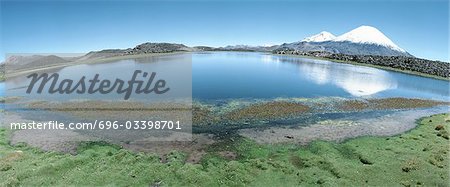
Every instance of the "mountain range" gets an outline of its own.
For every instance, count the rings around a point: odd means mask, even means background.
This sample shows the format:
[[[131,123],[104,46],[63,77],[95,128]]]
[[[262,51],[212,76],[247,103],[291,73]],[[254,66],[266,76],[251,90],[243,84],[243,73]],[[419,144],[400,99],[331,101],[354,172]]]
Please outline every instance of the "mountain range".
[[[278,48],[279,45],[258,46],[244,45],[227,45],[229,46],[215,48],[214,50],[217,51],[253,51],[266,52],[270,52]]]
[[[403,56],[414,57],[403,49],[398,46],[391,40],[375,27],[367,26],[361,26],[339,36],[336,36],[329,32],[324,31],[312,36],[307,37],[300,41],[291,43],[285,43],[277,47],[274,51],[300,51],[302,52],[319,51],[337,54],[356,55],[368,55],[391,56]]]
[[[271,52],[277,53],[321,52],[350,55],[368,55],[391,56],[399,56],[414,57],[405,50],[399,47],[380,31],[374,27],[368,26],[361,26],[339,36],[336,36],[329,32],[323,31],[315,35],[307,37],[300,41],[291,43],[285,43],[280,45],[264,46],[236,45],[231,45],[223,47],[196,46],[190,47],[182,44],[170,43],[151,43],[149,42],[138,45],[133,48],[123,49],[109,49],[98,51],[92,51],[82,56],[70,59],[65,59],[55,56],[44,56],[36,55],[29,57],[13,56],[5,61],[9,64],[17,64],[18,61],[23,61],[20,65],[25,65],[32,62],[40,64],[42,60],[52,64],[63,63],[70,61],[75,61],[95,59],[108,57],[152,53],[163,53],[181,51],[248,51]]]
[[[428,60],[416,58],[397,45],[380,31],[374,27],[368,26],[361,26],[357,28],[338,36],[326,31],[307,37],[299,41],[291,43],[285,43],[280,45],[264,46],[236,45],[221,47],[198,46],[190,47],[182,44],[170,43],[146,43],[140,44],[132,48],[122,49],[109,49],[97,51],[93,51],[81,56],[73,57],[60,57],[53,55],[12,56],[6,59],[5,63],[1,63],[0,69],[4,71],[6,65],[11,71],[18,70],[34,69],[39,67],[63,65],[67,63],[81,63],[90,61],[106,59],[110,57],[156,53],[166,53],[184,51],[184,52],[205,51],[252,51],[267,52],[279,54],[289,54],[309,56],[325,58],[343,61],[350,61],[381,66],[385,66],[397,69],[413,71],[443,77],[450,77],[450,68],[449,63]]]

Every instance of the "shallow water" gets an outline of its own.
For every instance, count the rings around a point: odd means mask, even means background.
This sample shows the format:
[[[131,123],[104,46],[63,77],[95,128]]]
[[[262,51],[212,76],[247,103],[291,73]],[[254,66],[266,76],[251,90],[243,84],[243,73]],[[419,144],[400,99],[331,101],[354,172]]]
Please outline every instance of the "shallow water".
[[[417,120],[422,117],[440,113],[444,113],[448,112],[448,106],[438,107],[422,109],[403,110],[399,111],[384,111],[380,112],[376,111],[367,113],[354,114],[346,116],[342,116],[337,118],[327,118],[319,120],[287,126],[273,126],[269,128],[257,129],[259,128],[243,129],[239,130],[240,135],[254,140],[260,143],[270,143],[293,142],[305,145],[315,140],[321,140],[341,142],[350,138],[354,138],[364,136],[390,136],[400,134],[412,129],[417,126]],[[292,137],[287,139],[286,136]]]
[[[126,72],[130,72],[136,69],[158,71],[168,67],[179,66],[184,68],[178,75],[171,77],[179,77],[187,73],[192,73],[192,98],[203,100],[260,98],[295,97],[313,98],[318,97],[344,97],[349,98],[358,97],[373,98],[396,97],[421,98],[439,100],[449,100],[449,82],[407,74],[367,67],[336,63],[324,60],[317,60],[295,57],[280,56],[260,53],[238,52],[214,52],[212,53],[189,53],[158,57],[124,60],[108,63],[87,65],[87,64],[71,66],[56,70],[65,78],[80,79],[80,74],[86,73],[88,74],[99,73],[110,78],[119,77]],[[22,77],[11,80],[12,85],[6,85],[0,82],[0,95],[13,95],[24,91],[28,81]],[[189,85],[184,82],[175,82],[183,79],[174,80],[170,83],[173,89]],[[182,77],[189,80],[190,75]],[[192,65],[192,72],[188,67]],[[6,86],[8,90],[5,94]]]

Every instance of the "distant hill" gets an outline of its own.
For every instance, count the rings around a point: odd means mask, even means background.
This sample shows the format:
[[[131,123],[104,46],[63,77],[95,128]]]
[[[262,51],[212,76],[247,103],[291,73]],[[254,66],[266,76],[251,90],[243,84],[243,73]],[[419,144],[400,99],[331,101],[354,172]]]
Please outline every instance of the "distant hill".
[[[215,51],[246,51],[263,52],[270,52],[279,47],[277,46],[279,45],[263,46],[259,46],[241,45],[229,45],[229,46],[214,48]]]
[[[152,43],[148,42],[146,43],[140,44],[133,48],[123,49],[109,49],[98,51],[96,51],[90,52],[83,56],[78,59],[79,60],[86,60],[91,59],[104,58],[116,56],[133,55],[143,54],[156,53],[165,53],[181,51],[195,51],[196,49],[182,44],[170,43]]]
[[[62,64],[70,62],[70,61],[62,57],[60,57],[53,55],[43,56],[45,55],[33,55],[31,56],[12,56],[10,57],[4,62],[6,71],[12,70],[27,69],[34,69],[40,67],[46,66],[50,66]]]
[[[163,53],[181,51],[193,51],[194,49],[183,44],[167,43],[143,43],[131,49],[127,49],[125,52],[128,54],[133,54],[152,53]]]
[[[81,56],[77,57],[61,57],[53,55],[42,55],[20,56],[11,56],[3,63],[5,67],[2,69],[11,70],[19,70],[36,69],[42,67],[47,67],[57,65],[61,65],[67,63],[76,62],[80,62],[88,60],[102,59],[111,57],[120,56],[133,55],[153,53],[165,53],[181,51],[195,51],[196,49],[186,46],[182,44],[168,43],[143,43],[133,48],[123,49],[109,49],[98,51],[93,51]]]
[[[194,47],[195,51],[213,51],[217,48],[206,46],[194,46],[193,49]]]
[[[5,64],[4,63],[0,63],[0,82],[5,80]]]

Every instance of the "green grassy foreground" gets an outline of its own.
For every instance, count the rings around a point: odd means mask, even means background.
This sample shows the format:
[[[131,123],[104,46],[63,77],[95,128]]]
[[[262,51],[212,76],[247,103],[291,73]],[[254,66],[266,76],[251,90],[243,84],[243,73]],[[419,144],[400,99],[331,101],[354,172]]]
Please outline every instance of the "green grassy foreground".
[[[8,142],[9,131],[5,129],[0,129],[0,186],[46,186],[50,185],[65,186],[70,185],[93,186],[113,185],[122,186],[147,186],[151,185],[174,186],[240,186],[244,185],[257,186],[296,186],[300,185],[347,186],[414,186],[418,185],[429,186],[449,186],[449,145],[450,114],[442,114],[422,119],[418,127],[402,135],[391,137],[364,137],[351,140],[339,144],[319,141],[305,147],[290,144],[278,145],[259,145],[250,140],[237,137],[212,145],[200,164],[185,163],[186,154],[174,152],[169,155],[166,163],[161,163],[158,156],[150,154],[133,153],[116,146],[99,143],[86,143],[81,145],[77,155],[64,154],[52,152],[44,152],[25,146],[10,146]],[[239,154],[235,160],[223,157],[218,152],[229,151]]]

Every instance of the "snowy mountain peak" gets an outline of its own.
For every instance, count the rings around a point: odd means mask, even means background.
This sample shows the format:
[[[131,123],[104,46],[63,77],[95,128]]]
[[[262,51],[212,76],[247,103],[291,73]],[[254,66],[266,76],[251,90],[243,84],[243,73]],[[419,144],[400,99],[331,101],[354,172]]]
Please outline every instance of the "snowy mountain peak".
[[[303,39],[302,42],[321,42],[333,40],[336,38],[334,35],[328,32],[324,31],[323,31],[318,34],[308,37]]]
[[[399,52],[406,53],[405,49],[400,48],[380,31],[376,28],[371,26],[366,26],[364,25],[359,27],[341,35],[337,37],[330,33],[325,31],[323,31],[318,34],[306,38],[300,41],[303,42],[348,42],[360,44],[373,44],[383,46],[388,48]]]
[[[395,44],[387,37],[380,31],[377,28],[369,26],[361,26],[359,27],[339,36],[334,39],[334,41],[346,41],[355,43],[372,44],[381,45],[392,49],[397,51],[406,52],[405,50],[399,47]]]

